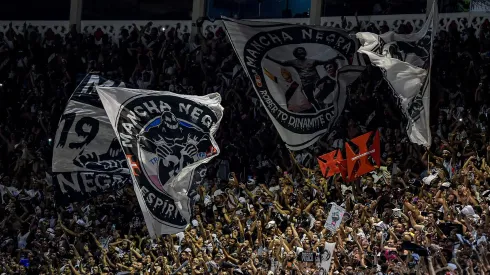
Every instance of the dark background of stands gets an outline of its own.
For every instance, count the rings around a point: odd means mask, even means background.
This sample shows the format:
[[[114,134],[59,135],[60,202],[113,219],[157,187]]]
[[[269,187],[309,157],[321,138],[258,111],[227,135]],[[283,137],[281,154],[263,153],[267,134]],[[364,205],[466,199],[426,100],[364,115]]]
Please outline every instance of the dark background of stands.
[[[84,20],[191,20],[192,0],[84,0],[82,18]],[[223,15],[231,17],[236,15],[240,18],[302,18],[309,17],[310,0],[209,0],[206,4],[206,13],[211,17],[218,18]],[[395,14],[406,14],[425,13],[426,5],[426,0],[390,0],[388,5],[386,0],[325,0],[322,16],[353,16],[357,11],[358,15]],[[0,9],[0,21],[19,20],[69,20],[70,0],[51,0],[45,1],[17,0],[15,1],[2,1],[2,9]],[[440,12],[468,12],[471,1],[473,11],[490,10],[490,0],[451,0],[438,0]],[[373,8],[378,3],[382,11],[377,13]],[[259,13],[259,1],[260,1],[260,16]]]

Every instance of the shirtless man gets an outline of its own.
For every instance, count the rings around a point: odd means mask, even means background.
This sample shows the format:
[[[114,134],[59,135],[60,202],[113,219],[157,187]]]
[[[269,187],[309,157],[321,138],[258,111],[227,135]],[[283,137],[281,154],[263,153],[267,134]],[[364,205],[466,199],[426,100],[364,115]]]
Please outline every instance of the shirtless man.
[[[298,47],[293,50],[293,56],[297,59],[283,61],[274,59],[266,54],[266,58],[282,66],[286,66],[293,67],[297,72],[300,77],[302,83],[303,91],[305,95],[309,101],[317,110],[317,111],[321,109],[321,106],[317,100],[315,99],[314,94],[316,83],[320,78],[315,66],[325,65],[330,63],[334,60],[341,57],[339,55],[332,59],[323,61],[321,60],[308,59],[306,49],[303,47]]]

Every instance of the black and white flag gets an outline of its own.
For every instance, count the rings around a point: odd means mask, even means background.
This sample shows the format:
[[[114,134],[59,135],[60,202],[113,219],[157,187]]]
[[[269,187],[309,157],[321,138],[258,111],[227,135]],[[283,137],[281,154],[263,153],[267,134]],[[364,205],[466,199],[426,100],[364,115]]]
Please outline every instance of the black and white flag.
[[[340,226],[342,222],[345,213],[346,213],[345,209],[338,205],[332,202],[329,214],[326,221],[325,222],[324,227],[331,231],[331,232],[335,233]]]
[[[241,21],[223,18],[223,22],[227,33],[240,60],[243,67],[268,114],[286,145],[292,150],[301,150],[313,144],[334,126],[345,105],[347,97],[346,88],[355,81],[364,70],[364,66],[359,66],[358,43],[356,39],[343,30],[331,28],[276,23]]]
[[[55,138],[52,164],[53,180],[55,191],[55,199],[58,204],[64,205],[77,201],[81,201],[104,192],[118,190],[130,181],[129,172],[122,149],[115,135],[109,120],[94,86],[125,87],[125,83],[108,80],[96,74],[91,74],[86,75],[75,90],[69,101],[58,126]]]
[[[367,55],[372,64],[380,68],[384,75],[385,79],[389,84],[401,110],[408,122],[406,127],[408,136],[412,142],[429,147],[431,143],[431,137],[429,120],[430,112],[430,71],[432,60],[432,47],[437,26],[437,1],[434,1],[432,10],[425,23],[419,32],[407,35],[397,34],[391,31],[383,34],[378,35],[373,33],[361,32],[356,34],[361,43],[359,52]]]
[[[323,275],[329,274],[330,266],[331,266],[331,262],[334,257],[334,255],[335,247],[336,243],[330,243],[326,242],[324,248],[323,252],[321,253],[320,266],[320,274],[325,274]]]
[[[132,89],[98,86],[97,90],[130,168],[130,173],[133,179],[133,185],[149,231],[152,237],[162,234],[171,234],[183,231],[192,218],[193,194],[202,181],[206,173],[206,169],[203,164],[207,163],[219,153],[219,149],[214,139],[214,135],[219,126],[223,111],[220,95],[216,93],[203,96],[195,96],[181,95],[168,92],[147,91]]]

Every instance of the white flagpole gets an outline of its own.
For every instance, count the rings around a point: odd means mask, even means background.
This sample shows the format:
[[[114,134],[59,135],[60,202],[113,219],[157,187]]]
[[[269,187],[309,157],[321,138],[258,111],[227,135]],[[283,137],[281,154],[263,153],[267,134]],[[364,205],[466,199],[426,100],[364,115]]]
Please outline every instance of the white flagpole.
[[[433,54],[433,45],[435,36],[437,33],[437,20],[438,9],[437,4],[437,0],[429,0],[427,1],[432,1],[431,10],[432,16],[431,21],[432,19],[432,23],[431,42],[429,56],[429,64],[428,73],[427,77],[429,77],[428,82],[429,80],[429,90],[430,92],[431,84],[431,78]],[[432,137],[431,138],[430,120],[430,116],[429,114],[428,121],[429,119],[427,126],[427,137],[431,140],[428,140],[429,144],[428,145],[428,150],[430,150],[430,146]],[[430,154],[427,154],[428,162],[427,164],[428,168],[428,173],[430,173]],[[429,108],[430,106],[430,94],[429,96]]]

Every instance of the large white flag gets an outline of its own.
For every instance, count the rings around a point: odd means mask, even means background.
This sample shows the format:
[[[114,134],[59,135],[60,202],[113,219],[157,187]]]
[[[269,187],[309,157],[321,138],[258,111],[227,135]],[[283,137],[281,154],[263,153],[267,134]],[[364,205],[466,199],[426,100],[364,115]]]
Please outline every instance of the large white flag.
[[[72,202],[84,200],[108,191],[115,191],[130,183],[129,171],[121,148],[94,86],[125,87],[124,83],[111,81],[100,76],[96,73],[89,73],[82,80],[72,95],[60,120],[54,141],[54,145],[52,165],[52,176],[55,193],[55,200],[58,205],[66,205]]]
[[[162,234],[170,234],[183,231],[191,219],[193,200],[192,194],[203,179],[206,173],[204,165],[219,153],[219,149],[213,137],[219,126],[223,111],[219,94],[210,94],[202,97],[175,94],[173,93],[111,87],[97,87],[97,91],[126,157],[133,183],[149,232],[152,237]]]
[[[347,97],[347,87],[356,80],[364,70],[364,66],[359,66],[358,43],[356,39],[343,30],[332,28],[277,23],[242,21],[223,18],[226,30],[238,57],[256,92],[282,139],[291,150],[300,150],[313,144],[334,126],[339,116],[343,112]]]
[[[372,64],[380,68],[384,74],[385,79],[390,85],[401,110],[407,120],[407,132],[411,141],[421,145],[430,146],[431,139],[429,119],[430,113],[430,70],[432,59],[432,47],[437,25],[437,4],[435,0],[432,10],[424,25],[420,31],[416,33],[407,35],[397,34],[391,31],[380,35],[364,32],[357,33],[357,36],[361,43],[359,52],[367,55]]]

